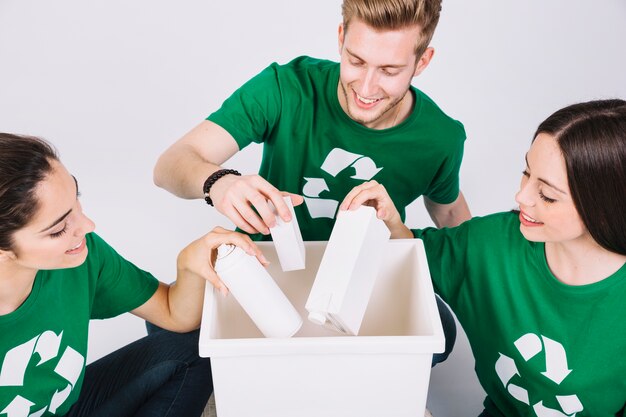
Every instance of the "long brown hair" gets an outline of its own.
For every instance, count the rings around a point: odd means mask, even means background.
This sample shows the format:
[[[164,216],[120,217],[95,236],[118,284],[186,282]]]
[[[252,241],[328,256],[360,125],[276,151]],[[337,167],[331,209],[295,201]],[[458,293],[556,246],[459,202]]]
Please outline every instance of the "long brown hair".
[[[570,190],[576,208],[585,226],[596,242],[609,251],[626,255],[626,101],[618,99],[592,101],[571,105],[555,112],[539,125],[534,137],[541,133],[549,134],[556,139],[565,161]]]
[[[58,160],[57,154],[53,147],[43,139],[6,133],[0,133],[0,250],[12,250],[13,240],[13,234],[28,223],[36,212],[39,206],[36,196],[36,188],[52,169],[51,160]]]

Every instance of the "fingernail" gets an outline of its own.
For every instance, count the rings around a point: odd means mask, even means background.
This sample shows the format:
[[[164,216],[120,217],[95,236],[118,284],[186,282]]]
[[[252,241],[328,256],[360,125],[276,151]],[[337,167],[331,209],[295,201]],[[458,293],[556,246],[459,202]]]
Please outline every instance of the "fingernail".
[[[219,288],[219,290],[220,294],[224,297],[227,297],[228,293],[228,289],[227,288],[222,286],[222,287]]]

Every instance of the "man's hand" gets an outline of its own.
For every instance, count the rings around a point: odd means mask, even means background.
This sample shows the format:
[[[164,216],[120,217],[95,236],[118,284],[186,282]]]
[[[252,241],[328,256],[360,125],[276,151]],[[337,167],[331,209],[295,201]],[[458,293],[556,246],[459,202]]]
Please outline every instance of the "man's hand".
[[[413,238],[412,232],[403,223],[399,213],[384,186],[373,180],[361,184],[353,188],[346,196],[340,206],[340,210],[354,210],[362,205],[374,207],[376,209],[377,217],[385,222],[391,233],[391,238]]]
[[[281,192],[259,175],[247,175],[243,176],[227,175],[215,182],[210,191],[210,196],[216,209],[231,220],[240,229],[250,234],[261,233],[266,235],[270,233],[269,228],[274,227],[276,223],[275,213],[268,202],[272,203],[281,219],[287,222],[291,220],[291,213],[284,201],[282,196],[291,196],[292,205],[296,206],[303,203],[303,197],[299,195]]]

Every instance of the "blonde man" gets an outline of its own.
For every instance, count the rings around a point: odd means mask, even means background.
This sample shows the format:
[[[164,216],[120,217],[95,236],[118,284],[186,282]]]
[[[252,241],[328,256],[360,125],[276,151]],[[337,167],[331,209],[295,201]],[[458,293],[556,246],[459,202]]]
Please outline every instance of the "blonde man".
[[[203,198],[242,230],[259,238],[269,238],[269,229],[276,221],[268,202],[272,202],[282,219],[290,221],[290,215],[281,195],[290,193],[304,240],[328,240],[339,204],[350,190],[363,182],[374,180],[385,186],[404,220],[406,206],[422,195],[431,219],[439,227],[457,225],[472,217],[459,187],[459,171],[463,154],[465,134],[462,124],[446,115],[427,95],[411,85],[412,80],[426,69],[435,53],[429,45],[439,19],[441,0],[345,0],[342,6],[343,19],[338,32],[340,63],[303,56],[283,65],[272,64],[233,93],[220,108],[170,147],[159,159],[154,172],[155,184],[183,198]],[[265,148],[259,175],[243,175],[222,166],[225,161],[252,142],[263,143]],[[445,359],[454,344],[455,331],[454,322],[446,308],[440,305],[447,331],[446,353],[435,358],[435,362]]]

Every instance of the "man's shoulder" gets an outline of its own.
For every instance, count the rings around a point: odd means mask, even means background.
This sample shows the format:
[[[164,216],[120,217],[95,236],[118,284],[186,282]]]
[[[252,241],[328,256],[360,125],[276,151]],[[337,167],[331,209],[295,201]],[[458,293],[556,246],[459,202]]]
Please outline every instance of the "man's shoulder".
[[[304,90],[310,90],[318,92],[326,92],[329,85],[333,85],[339,77],[339,64],[335,62],[323,59],[314,58],[309,56],[299,56],[286,63],[279,63],[275,62],[268,66],[259,77],[258,81],[264,80],[268,82],[273,83],[281,90],[286,97],[291,97],[293,92]],[[295,96],[301,97],[300,93]]]
[[[287,63],[280,66],[287,68],[294,68],[317,69],[323,69],[335,67],[339,65],[338,63],[330,60],[324,59],[303,55],[304,56],[299,56],[293,59]]]
[[[319,75],[322,76],[331,73],[338,68],[339,64],[333,61],[306,56],[299,56],[284,64],[274,63],[269,66],[280,75],[283,76],[287,75],[308,74],[308,76],[315,76]]]
[[[464,139],[465,137],[465,132],[463,124],[458,120],[449,115],[429,96],[418,88],[411,86],[411,90],[415,97],[415,107],[414,116],[419,119],[425,122],[436,125],[440,127],[445,126],[455,131]]]

